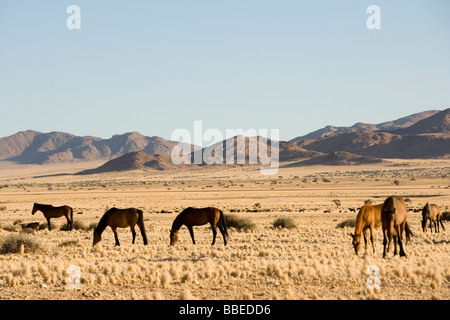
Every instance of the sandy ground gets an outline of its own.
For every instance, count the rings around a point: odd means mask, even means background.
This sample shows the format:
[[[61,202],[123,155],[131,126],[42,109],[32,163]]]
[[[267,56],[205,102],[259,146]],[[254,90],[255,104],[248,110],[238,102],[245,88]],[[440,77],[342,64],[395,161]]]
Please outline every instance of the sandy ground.
[[[420,228],[421,213],[408,212],[408,221],[416,236],[406,248],[407,258],[394,257],[392,250],[386,259],[382,259],[382,230],[376,231],[376,253],[368,252],[355,255],[348,233],[354,231],[352,227],[337,228],[338,223],[357,217],[349,208],[359,208],[368,198],[379,204],[388,196],[397,195],[409,199],[408,207],[420,208],[427,202],[439,204],[441,211],[450,211],[450,160],[397,160],[386,164],[357,166],[281,168],[275,176],[262,176],[257,168],[221,167],[170,172],[141,171],[85,176],[71,174],[87,167],[77,164],[62,166],[21,166],[4,162],[0,163],[0,244],[13,235],[26,235],[39,244],[40,250],[0,254],[0,299],[288,299],[448,299],[450,295],[450,224],[444,222],[447,231],[423,233]],[[185,226],[180,231],[180,239],[176,246],[169,247],[169,230],[173,220],[182,209],[189,206],[215,206],[230,214],[249,219],[257,225],[254,229],[246,232],[230,228],[229,244],[225,247],[219,232],[215,245],[211,246],[212,234],[208,226],[194,228],[197,245],[193,245]],[[129,229],[119,230],[120,247],[114,247],[113,232],[107,228],[99,245],[92,247],[92,230],[88,227],[96,224],[106,209],[113,207],[135,207],[143,209],[149,244],[144,246],[139,231],[133,246]],[[42,213],[30,214],[34,202],[73,206],[79,230],[60,231],[65,222],[64,218],[52,220],[57,229],[24,233],[19,225],[31,222],[46,223]],[[298,227],[292,229],[273,228],[273,222],[280,217],[291,217]],[[379,290],[366,283],[375,277],[380,280]],[[341,201],[337,207],[334,200]],[[371,270],[380,271],[372,275]]]

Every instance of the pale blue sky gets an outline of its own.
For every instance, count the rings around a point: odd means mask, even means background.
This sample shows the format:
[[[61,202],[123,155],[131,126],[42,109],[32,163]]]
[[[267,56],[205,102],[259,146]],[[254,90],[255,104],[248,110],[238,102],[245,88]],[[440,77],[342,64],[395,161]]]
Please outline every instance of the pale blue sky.
[[[44,132],[57,131],[108,138],[114,134],[137,131],[145,135],[170,138],[172,131],[178,128],[193,130],[194,120],[203,120],[203,128],[230,128],[280,129],[280,140],[288,140],[328,125],[347,126],[359,122],[379,123],[429,109],[444,109],[450,106],[450,2],[446,0],[396,1],[331,0],[307,1],[192,0],[152,1],[38,1],[0,0],[0,138],[23,130],[32,129]],[[381,10],[381,30],[370,30],[366,28],[367,6],[377,4]],[[81,10],[81,30],[66,29],[67,6],[77,4]]]

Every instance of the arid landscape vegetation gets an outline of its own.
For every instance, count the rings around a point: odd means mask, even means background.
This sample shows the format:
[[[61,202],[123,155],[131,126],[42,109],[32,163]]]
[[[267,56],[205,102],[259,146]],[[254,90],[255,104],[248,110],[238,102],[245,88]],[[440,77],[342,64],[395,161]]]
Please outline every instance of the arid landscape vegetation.
[[[382,259],[382,230],[375,231],[376,255],[370,252],[356,256],[348,234],[353,231],[357,208],[369,199],[379,204],[390,194],[408,198],[408,208],[419,208],[430,202],[438,204],[448,217],[450,193],[448,160],[416,161],[400,160],[393,165],[334,166],[284,168],[274,177],[260,177],[259,171],[248,167],[210,168],[176,172],[147,170],[87,176],[57,175],[55,166],[22,168],[15,165],[3,166],[0,196],[0,235],[3,251],[0,255],[0,271],[1,299],[448,299],[450,279],[448,229],[439,233],[423,233],[420,228],[421,212],[408,212],[408,220],[416,236],[406,248],[408,258],[394,257],[391,251],[387,259]],[[217,206],[229,217],[229,244],[225,247],[219,235],[214,246],[210,245],[212,237],[210,227],[195,227],[197,245],[193,245],[186,228],[181,229],[179,242],[173,247],[169,247],[169,229],[175,216],[187,206]],[[144,246],[139,232],[133,246],[129,229],[119,229],[120,247],[115,247],[112,231],[107,229],[97,247],[92,247],[93,228],[107,209],[113,207],[136,207],[143,210],[149,245]],[[48,232],[42,213],[30,214],[34,202],[73,206],[74,210],[74,231],[64,231],[65,218],[53,219],[54,229]],[[67,289],[68,269],[70,265],[80,266],[80,289]],[[368,289],[368,267],[373,265],[380,267],[381,289]],[[42,230],[32,231],[21,226],[33,222],[39,222]],[[24,244],[23,248],[12,246],[18,241]]]
[[[89,161],[59,161],[47,143],[47,150],[35,141],[13,146],[11,137],[1,139],[3,145],[8,138],[12,156],[3,158],[0,168],[0,299],[253,299],[258,300],[287,299],[447,299],[450,295],[450,247],[449,242],[450,170],[449,149],[443,149],[440,156],[427,157],[425,153],[415,159],[408,156],[412,151],[404,146],[405,157],[375,157],[370,147],[357,149],[358,140],[344,150],[314,150],[305,148],[315,143],[323,145],[325,139],[342,139],[351,132],[328,135],[319,139],[280,143],[280,150],[286,157],[276,175],[261,175],[258,165],[230,165],[167,167],[165,158],[130,149],[127,158],[118,162],[122,167],[116,168],[112,159],[107,170],[84,171],[100,168],[109,160],[100,157]],[[382,258],[382,234],[380,228],[375,232],[376,254],[371,253],[371,245],[356,256],[349,234],[354,232],[356,213],[368,199],[379,204],[391,195],[403,197],[409,210],[407,220],[415,236],[406,247],[407,258],[394,256],[392,248],[386,259]],[[197,245],[192,244],[188,230],[184,227],[180,230],[178,244],[169,247],[169,230],[176,215],[188,206],[199,207],[213,206],[221,209],[227,218],[229,241],[226,247],[219,233],[215,245],[211,247],[212,233],[209,226],[194,227]],[[122,208],[135,207],[142,210],[149,244],[145,246],[138,231],[134,246],[129,228],[119,229],[120,247],[114,246],[114,237],[110,228],[106,229],[99,244],[93,246],[93,231],[103,214],[112,207]],[[67,204],[74,209],[73,231],[67,231],[65,218],[52,219],[53,230],[49,231],[42,213],[30,214],[34,202],[58,206]],[[443,215],[445,231],[424,233],[421,228],[421,209],[427,202],[438,204]],[[449,141],[444,129],[437,133],[418,134],[419,139],[430,139],[445,146]],[[52,161],[21,161],[39,153]],[[40,223],[36,230],[26,226],[33,222]],[[372,285],[375,276],[379,281],[379,288]],[[158,167],[144,165],[154,160]],[[363,131],[360,136],[369,136],[369,131]],[[410,139],[413,135],[407,134],[401,140]],[[388,134],[377,132],[376,137]]]

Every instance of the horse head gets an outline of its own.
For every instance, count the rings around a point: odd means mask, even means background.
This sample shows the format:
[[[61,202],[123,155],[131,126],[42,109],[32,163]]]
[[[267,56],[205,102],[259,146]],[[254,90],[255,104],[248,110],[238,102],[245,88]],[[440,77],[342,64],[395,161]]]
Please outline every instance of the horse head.
[[[178,230],[176,231],[175,232],[170,229],[169,228],[170,234],[170,244],[171,246],[175,245],[178,240]]]
[[[101,234],[96,230],[94,230],[93,241],[93,246],[94,246],[99,242],[101,241]]]
[[[33,208],[31,214],[34,215],[38,210],[38,204],[36,203],[34,203]]]
[[[361,245],[361,234],[357,234],[349,233],[349,234],[352,238],[352,244],[354,248],[356,254],[358,255]]]

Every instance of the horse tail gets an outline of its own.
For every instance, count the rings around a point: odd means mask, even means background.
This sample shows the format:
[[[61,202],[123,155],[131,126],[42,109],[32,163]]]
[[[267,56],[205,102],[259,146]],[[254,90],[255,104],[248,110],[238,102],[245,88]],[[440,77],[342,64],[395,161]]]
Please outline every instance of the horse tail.
[[[220,213],[221,225],[223,228],[225,237],[228,239],[229,237],[228,231],[227,229],[226,220],[225,218],[222,210],[219,210]]]
[[[408,223],[406,221],[405,225],[406,241],[406,242],[410,242],[411,240],[411,236],[414,237],[415,237],[415,235],[412,231]]]
[[[147,245],[148,243],[148,241],[145,229],[143,214],[143,211],[138,209],[137,211],[138,213],[138,224],[141,231],[142,237],[143,237],[144,245]]]
[[[68,229],[71,230],[72,230],[73,226],[73,208],[69,206],[68,209],[69,207],[68,222],[69,220],[68,225]]]

